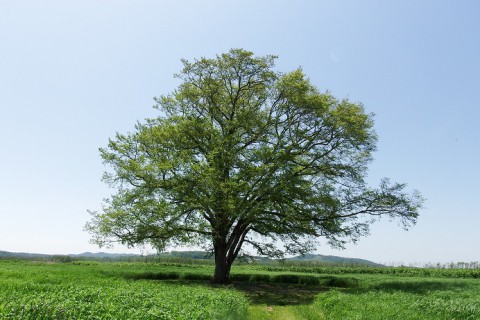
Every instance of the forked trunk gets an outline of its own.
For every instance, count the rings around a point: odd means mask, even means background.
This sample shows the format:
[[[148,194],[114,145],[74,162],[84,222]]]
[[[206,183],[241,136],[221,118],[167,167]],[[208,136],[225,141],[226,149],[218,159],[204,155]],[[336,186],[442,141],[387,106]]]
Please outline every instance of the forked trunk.
[[[216,284],[225,284],[229,283],[229,279],[231,264],[227,262],[227,252],[226,248],[220,246],[215,248],[215,267],[214,276],[212,282]]]
[[[214,245],[215,259],[215,268],[213,280],[212,282],[218,284],[225,284],[229,283],[229,279],[231,267],[238,254],[245,239],[246,234],[249,231],[248,224],[241,223],[239,222],[233,230],[228,241],[227,242],[226,236],[216,238]]]

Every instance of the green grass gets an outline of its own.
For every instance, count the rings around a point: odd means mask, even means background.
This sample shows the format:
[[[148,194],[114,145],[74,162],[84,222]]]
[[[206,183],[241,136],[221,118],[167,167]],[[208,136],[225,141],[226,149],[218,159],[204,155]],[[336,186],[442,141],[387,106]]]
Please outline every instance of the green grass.
[[[251,299],[250,314],[250,319],[319,319],[372,320],[397,319],[407,320],[420,319],[456,320],[480,319],[480,282],[476,279],[461,279],[439,278],[413,277],[408,278],[388,275],[357,275],[358,283],[346,281],[352,286],[329,288],[320,286],[318,292],[312,300],[305,298],[297,303],[290,304],[281,299],[282,290],[273,290],[262,299]]]
[[[211,286],[209,282],[214,266],[197,264],[163,263],[76,261],[64,263],[0,260],[0,319],[251,319],[255,320],[270,319],[344,319],[353,320],[400,319],[405,320],[414,319],[453,320],[480,319],[480,281],[477,270],[466,270],[399,268],[336,268],[236,265],[232,270],[232,284],[226,287]]]
[[[11,262],[0,262],[0,319],[207,319],[245,319],[248,305],[247,301],[241,293],[223,288],[214,288],[186,282],[174,282],[154,281],[146,279],[131,279],[124,274],[139,272],[147,267],[141,264],[82,263],[83,264],[63,263],[52,264],[9,261]]]
[[[340,290],[340,289],[331,290],[317,296],[313,305],[322,309],[325,316],[329,319],[363,319],[367,320],[394,319],[446,319],[453,320],[480,319],[480,285],[479,280],[434,278],[429,279],[417,277],[398,279],[382,276],[384,277],[371,277],[363,279],[360,287]]]

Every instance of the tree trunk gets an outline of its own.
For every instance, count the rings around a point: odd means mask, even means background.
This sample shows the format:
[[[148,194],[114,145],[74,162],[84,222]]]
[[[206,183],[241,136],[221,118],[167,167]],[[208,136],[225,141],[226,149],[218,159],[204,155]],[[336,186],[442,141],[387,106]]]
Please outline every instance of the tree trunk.
[[[239,252],[244,241],[246,235],[249,230],[248,225],[242,226],[237,225],[234,230],[229,241],[224,238],[217,238],[215,245],[214,243],[215,257],[215,268],[213,280],[213,283],[220,284],[225,284],[229,283],[229,279],[231,267]]]
[[[225,284],[229,283],[229,279],[231,264],[227,262],[227,250],[225,245],[215,246],[215,268],[213,280],[212,282],[216,284]]]

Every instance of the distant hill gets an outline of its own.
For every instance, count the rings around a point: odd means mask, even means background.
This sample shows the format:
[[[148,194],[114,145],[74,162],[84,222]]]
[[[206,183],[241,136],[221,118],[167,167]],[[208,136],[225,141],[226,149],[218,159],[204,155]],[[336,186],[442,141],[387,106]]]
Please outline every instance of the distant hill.
[[[91,258],[106,259],[104,258],[111,259],[119,258],[132,257],[136,257],[140,255],[136,254],[132,254],[116,253],[111,253],[99,252],[95,253],[89,252],[83,252],[85,253],[77,254],[68,254],[68,256],[73,257]]]
[[[50,255],[42,254],[30,253],[16,252],[0,251],[0,258],[13,258],[32,259],[37,259],[46,258],[50,257]]]
[[[68,258],[111,260],[118,260],[142,258],[144,256],[136,254],[110,253],[100,252],[94,253],[90,252],[86,252],[78,254],[58,255],[54,255],[31,253],[0,251],[0,258],[37,259],[47,260],[51,259]],[[306,254],[299,256],[285,259],[286,261],[296,263],[308,262],[324,264],[339,265],[361,265],[377,267],[384,266],[368,260],[355,258],[348,258],[328,255],[312,254]],[[150,255],[155,258],[176,259],[209,260],[213,260],[213,255],[204,251],[173,251]],[[252,258],[258,262],[275,262],[275,260],[264,257],[254,257]]]
[[[329,264],[342,265],[362,265],[378,267],[384,266],[368,260],[356,258],[348,258],[336,256],[327,255],[313,254],[306,254],[303,255],[287,259],[289,261],[298,261],[313,262],[317,262]]]
[[[165,252],[157,254],[157,256],[167,258],[177,258],[196,259],[206,259],[210,260],[211,258],[213,261],[213,254],[203,251],[172,251],[170,252]]]

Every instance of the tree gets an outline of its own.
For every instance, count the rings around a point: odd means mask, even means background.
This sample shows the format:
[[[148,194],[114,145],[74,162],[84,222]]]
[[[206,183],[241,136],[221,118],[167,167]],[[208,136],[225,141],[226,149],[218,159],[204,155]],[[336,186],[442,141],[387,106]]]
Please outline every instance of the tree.
[[[346,100],[338,100],[328,93],[322,93],[312,85],[300,69],[287,73],[273,71],[275,56],[256,57],[250,52],[239,49],[234,49],[213,59],[202,58],[193,62],[183,61],[184,68],[177,77],[182,82],[173,93],[155,99],[160,116],[137,124],[133,133],[117,134],[101,152],[101,158],[113,169],[104,174],[104,180],[118,191],[104,203],[102,212],[91,212],[93,217],[86,227],[94,236],[93,241],[101,246],[116,241],[131,246],[148,243],[159,250],[176,245],[204,245],[212,249],[215,257],[214,283],[228,283],[230,267],[244,246],[254,249],[261,255],[278,256],[284,253],[302,253],[310,251],[320,237],[326,238],[332,246],[340,246],[368,234],[369,225],[380,216],[398,218],[406,229],[415,223],[423,200],[418,192],[406,193],[404,184],[391,183],[385,178],[377,189],[368,188],[365,181],[367,165],[371,161],[377,138],[373,128],[373,115],[365,113],[363,106]]]

